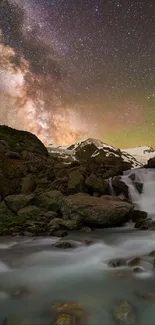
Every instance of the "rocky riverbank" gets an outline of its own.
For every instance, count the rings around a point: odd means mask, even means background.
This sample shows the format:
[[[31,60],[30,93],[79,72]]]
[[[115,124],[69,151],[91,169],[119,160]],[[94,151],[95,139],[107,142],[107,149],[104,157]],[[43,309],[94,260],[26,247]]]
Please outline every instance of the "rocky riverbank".
[[[120,176],[127,170],[136,165],[140,167],[136,161],[132,156],[126,156],[119,150],[112,147],[104,146],[100,149],[93,143],[88,142],[81,144],[77,147],[71,147],[70,150],[74,150],[74,156],[70,161],[62,159],[60,155],[48,152],[47,149],[36,136],[28,132],[20,131],[4,126],[0,126],[0,235],[13,235],[50,236],[67,236],[67,230],[79,230],[85,232],[89,232],[96,228],[101,228],[123,226],[127,221],[139,222],[148,216],[144,212],[134,211],[134,206],[129,200],[128,189],[127,185],[121,180]],[[112,187],[115,192],[115,196],[112,195]],[[141,185],[138,185],[141,191]]]

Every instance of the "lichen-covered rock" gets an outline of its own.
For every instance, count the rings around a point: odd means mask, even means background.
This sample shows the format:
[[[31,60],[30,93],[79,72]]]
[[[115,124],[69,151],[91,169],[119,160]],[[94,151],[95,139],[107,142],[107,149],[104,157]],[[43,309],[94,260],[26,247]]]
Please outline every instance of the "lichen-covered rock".
[[[49,210],[51,210],[57,212],[60,210],[63,196],[62,197],[62,193],[58,191],[48,191],[39,195],[36,200],[36,205],[46,209]]]
[[[77,195],[71,195],[67,197],[64,197],[62,207],[62,212],[66,219],[75,220],[75,216],[80,218],[82,225],[91,225],[97,227],[105,227],[120,226],[125,222],[129,220],[130,214],[133,210],[133,205],[122,201],[116,198],[108,197],[110,196],[105,196],[98,198],[84,195],[84,196],[76,194]]]
[[[131,325],[135,324],[136,320],[136,318],[132,308],[130,304],[126,301],[122,301],[119,305],[114,308],[113,312],[114,318],[120,323],[118,324],[127,325]]]
[[[32,194],[28,195],[21,194],[17,195],[12,195],[8,196],[5,198],[5,202],[8,208],[12,211],[16,213],[18,213],[18,211],[27,206],[32,204],[34,201],[34,195]]]
[[[54,324],[57,325],[78,325],[76,317],[73,315],[71,315],[63,313],[57,316]]]
[[[57,316],[57,320],[59,319],[59,323],[58,321],[57,325],[83,325],[87,323],[88,317],[88,313],[84,308],[83,306],[75,302],[69,301],[70,302],[65,302],[57,303],[52,306],[52,310],[58,313],[58,315],[64,315],[61,319],[61,317],[59,318]],[[71,316],[69,318],[67,317],[66,319],[65,315],[67,315]],[[69,322],[72,321],[71,323]]]
[[[18,211],[18,216],[21,217],[29,217],[33,219],[33,218],[38,217],[41,215],[42,211],[41,212],[40,208],[37,207],[33,205],[32,206],[28,206],[23,208]]]
[[[89,191],[93,193],[94,192],[102,194],[107,194],[107,182],[104,180],[100,179],[95,175],[92,173],[86,180],[86,186],[87,186]]]

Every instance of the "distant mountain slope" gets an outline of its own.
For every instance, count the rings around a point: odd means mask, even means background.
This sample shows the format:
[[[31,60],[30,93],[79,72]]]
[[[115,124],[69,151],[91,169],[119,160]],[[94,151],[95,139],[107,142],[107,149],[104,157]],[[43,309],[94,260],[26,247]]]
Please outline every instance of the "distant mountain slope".
[[[67,147],[61,146],[56,146],[52,144],[47,147],[48,151],[53,155],[67,162],[71,162],[75,160],[80,161],[89,159],[100,160],[107,158],[114,158],[119,159],[124,162],[127,162],[131,164],[132,168],[140,167],[142,166],[140,162],[136,160],[137,159],[127,152],[121,150],[105,143],[97,139],[88,138],[88,139],[83,140],[75,143]]]
[[[133,156],[136,160],[142,164],[146,164],[149,159],[155,157],[155,151],[152,147],[148,146],[140,146],[138,147],[126,149],[123,149],[123,151]]]

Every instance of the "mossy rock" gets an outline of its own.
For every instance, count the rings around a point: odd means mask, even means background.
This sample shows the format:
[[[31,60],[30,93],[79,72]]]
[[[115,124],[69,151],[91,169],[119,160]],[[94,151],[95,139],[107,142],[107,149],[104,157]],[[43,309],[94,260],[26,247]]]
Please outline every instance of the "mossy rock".
[[[1,125],[0,128],[0,140],[3,140],[7,142],[11,151],[20,153],[25,150],[36,154],[44,156],[48,156],[48,152],[46,148],[42,142],[33,134],[29,132],[25,131],[17,130],[7,126],[3,125]]]

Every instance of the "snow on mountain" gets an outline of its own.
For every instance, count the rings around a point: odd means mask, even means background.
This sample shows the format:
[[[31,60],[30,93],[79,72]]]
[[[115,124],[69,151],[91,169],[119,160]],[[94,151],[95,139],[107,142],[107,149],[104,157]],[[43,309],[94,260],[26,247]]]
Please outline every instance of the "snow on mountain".
[[[146,164],[149,159],[155,157],[155,151],[152,147],[148,146],[140,146],[138,147],[126,149],[123,149],[123,152],[125,152],[131,155],[139,162],[144,165]]]
[[[104,143],[101,141],[97,139],[89,138],[88,139],[82,140],[73,144],[67,148],[70,150],[76,150],[77,148],[81,148],[89,144],[93,144],[99,149],[107,148],[110,149],[114,149],[112,150],[116,151],[118,150],[114,147]]]
[[[50,144],[47,148],[48,150],[52,155],[61,159],[64,161],[71,162],[75,160],[79,160],[84,159],[86,160],[90,158],[105,157],[110,157],[114,156],[120,158],[121,158],[126,162],[128,162],[132,164],[132,168],[142,167],[142,163],[138,160],[137,160],[135,156],[124,150],[121,150],[105,143],[97,139],[88,138],[88,139],[83,140],[75,143],[69,146],[57,146],[53,144]],[[149,147],[146,147],[146,151],[147,149]]]

